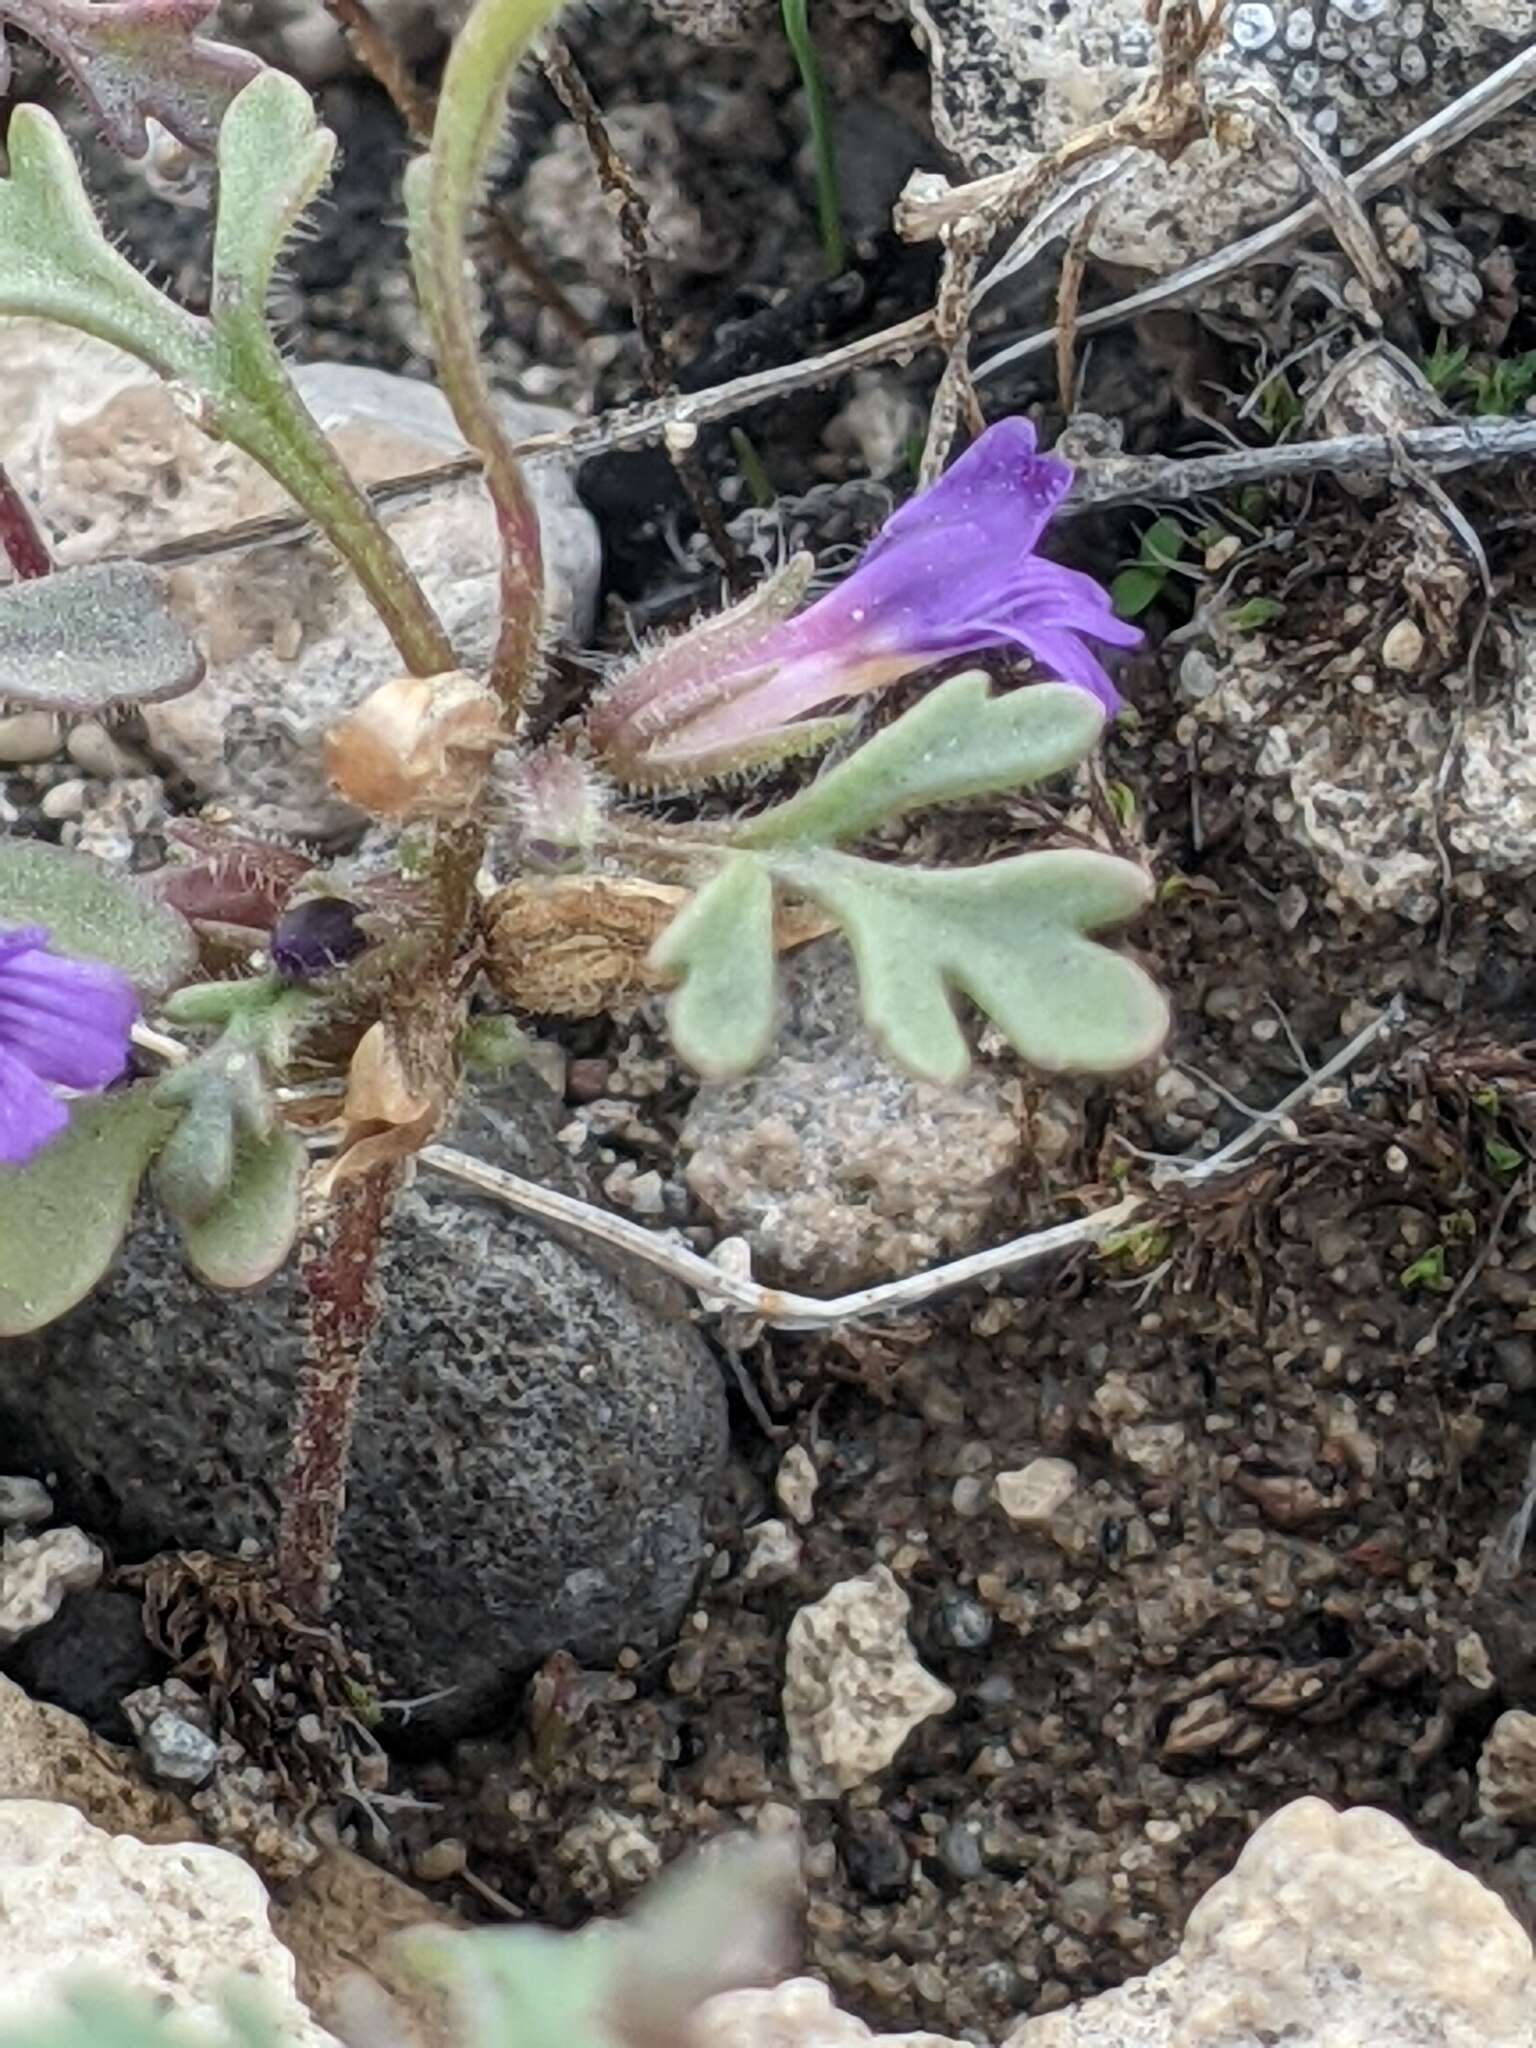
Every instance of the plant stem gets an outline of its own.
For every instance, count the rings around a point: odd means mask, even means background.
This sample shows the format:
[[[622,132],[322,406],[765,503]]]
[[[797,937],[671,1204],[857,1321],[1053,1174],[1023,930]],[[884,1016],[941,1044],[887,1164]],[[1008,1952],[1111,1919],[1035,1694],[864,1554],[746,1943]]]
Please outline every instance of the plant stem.
[[[319,1240],[300,1257],[300,1282],[308,1303],[310,1341],[298,1375],[296,1421],[275,1557],[278,1586],[300,1615],[319,1619],[326,1610],[336,1572],[337,1541],[345,1502],[351,1443],[363,1368],[380,1306],[375,1280],[377,1257],[399,1174],[398,1162],[388,1161],[339,1182],[320,1228]]]
[[[442,84],[431,152],[408,168],[405,187],[411,253],[419,297],[431,327],[439,378],[465,440],[481,453],[502,541],[501,624],[489,680],[506,707],[509,721],[519,712],[536,670],[543,623],[543,561],[537,511],[496,408],[479,353],[471,291],[467,284],[467,231],[501,127],[512,77],[536,33],[557,10],[560,0],[479,0],[453,43]]]
[[[52,556],[31,509],[4,468],[0,463],[0,546],[9,562],[17,580],[35,580],[50,574],[54,567]]]
[[[807,0],[782,0],[782,13],[786,36],[797,64],[806,97],[815,160],[820,231],[829,274],[837,276],[846,268],[846,245],[842,226],[837,165],[830,109],[815,44],[809,28]]]
[[[247,335],[240,353],[240,401],[216,405],[218,420],[231,439],[265,468],[327,535],[357,577],[409,671],[418,676],[438,675],[457,666],[453,646],[408,564],[371,503],[295,391],[263,325]]]

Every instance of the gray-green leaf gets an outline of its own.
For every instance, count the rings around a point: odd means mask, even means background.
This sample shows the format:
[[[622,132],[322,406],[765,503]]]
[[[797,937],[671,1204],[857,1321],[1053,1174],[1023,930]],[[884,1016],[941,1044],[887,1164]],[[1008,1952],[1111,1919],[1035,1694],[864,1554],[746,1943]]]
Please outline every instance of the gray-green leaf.
[[[661,973],[683,977],[669,1004],[669,1024],[678,1053],[702,1074],[713,1077],[743,1072],[763,1056],[772,1040],[775,1002],[775,964],[772,881],[765,862],[746,854],[736,856],[692,898],[651,949],[650,964]]]
[[[190,928],[177,912],[141,893],[129,880],[116,876],[88,856],[30,840],[0,837],[0,926],[45,925],[55,951],[104,962],[126,975],[144,995],[155,996],[187,979],[197,963],[196,941]]]
[[[783,846],[797,842],[830,843],[846,840],[917,807],[1027,786],[1076,764],[1095,746],[1104,725],[1104,711],[1088,692],[1065,684],[1043,683],[994,697],[986,674],[968,671],[926,694],[907,713],[790,801],[772,809],[734,833],[736,843],[756,847]]]
[[[27,1335],[59,1317],[86,1295],[106,1271],[127,1226],[138,1186],[149,1160],[175,1121],[175,1113],[156,1103],[151,1087],[139,1087],[74,1103],[68,1130],[24,1166],[0,1167],[0,1338]]]
[[[12,583],[0,591],[0,700],[60,711],[98,713],[125,704],[158,702],[187,692],[202,678],[204,666],[200,652],[169,609],[164,576],[143,563],[120,561],[65,568],[43,577]]]
[[[1021,1057],[1046,1070],[1112,1073],[1152,1055],[1166,1034],[1170,1017],[1162,992],[1137,963],[1085,937],[1086,932],[1127,919],[1147,902],[1152,887],[1146,872],[1124,860],[1087,850],[1053,849],[977,867],[937,870],[882,865],[826,850],[773,857],[774,872],[839,920],[854,952],[866,1020],[894,1058],[923,1078],[954,1083],[968,1071],[969,1051],[950,993],[964,993],[995,1023]]]
[[[204,1216],[183,1226],[184,1247],[189,1263],[211,1286],[234,1290],[255,1287],[270,1277],[285,1261],[297,1236],[306,1153],[301,1138],[284,1126],[262,1141],[243,1134],[236,1140],[234,1170],[226,1190]]]
[[[8,130],[9,175],[0,181],[0,313],[48,318],[84,330],[147,361],[167,376],[194,379],[207,360],[211,343],[204,323],[166,300],[104,236],[61,128],[45,110],[28,102],[14,109]]]
[[[216,328],[222,317],[239,306],[264,321],[266,297],[277,255],[305,208],[315,199],[330,173],[336,137],[320,125],[310,96],[297,81],[276,70],[265,70],[239,93],[224,118],[218,141],[219,194],[213,256],[213,307]]]

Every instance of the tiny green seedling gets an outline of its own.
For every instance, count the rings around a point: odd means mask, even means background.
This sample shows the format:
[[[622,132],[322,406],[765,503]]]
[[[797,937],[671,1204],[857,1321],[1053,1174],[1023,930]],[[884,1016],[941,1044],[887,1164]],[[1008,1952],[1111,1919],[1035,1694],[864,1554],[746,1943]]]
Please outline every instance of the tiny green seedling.
[[[1447,1246],[1442,1242],[1435,1242],[1399,1273],[1399,1283],[1405,1292],[1421,1291],[1436,1294],[1449,1293],[1453,1284],[1447,1272]]]
[[[1141,616],[1169,587],[1170,579],[1180,567],[1188,536],[1175,519],[1163,517],[1154,521],[1142,536],[1137,556],[1119,571],[1110,586],[1112,602],[1118,615],[1128,620]]]

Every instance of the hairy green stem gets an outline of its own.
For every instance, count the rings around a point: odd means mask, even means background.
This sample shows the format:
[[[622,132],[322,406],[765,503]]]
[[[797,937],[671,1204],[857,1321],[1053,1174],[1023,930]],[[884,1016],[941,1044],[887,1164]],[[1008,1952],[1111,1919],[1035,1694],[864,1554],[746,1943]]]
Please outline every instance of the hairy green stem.
[[[561,0],[479,0],[456,39],[445,70],[430,154],[411,165],[404,180],[411,252],[418,294],[431,328],[439,380],[466,440],[481,453],[500,532],[502,551],[500,631],[489,678],[512,718],[519,711],[535,672],[543,620],[543,561],[537,511],[496,408],[479,354],[475,303],[469,275],[468,229],[501,128],[512,78],[536,34],[556,14]]]
[[[829,274],[837,276],[846,268],[847,254],[841,214],[838,174],[830,108],[815,43],[809,27],[807,0],[781,0],[785,33],[795,59],[805,92],[815,161],[820,231]]]
[[[302,402],[263,330],[269,361],[262,362],[253,336],[242,351],[242,402],[215,404],[212,422],[265,469],[322,529],[357,577],[410,673],[420,676],[438,675],[457,666],[453,646],[405,559],[362,490]]]

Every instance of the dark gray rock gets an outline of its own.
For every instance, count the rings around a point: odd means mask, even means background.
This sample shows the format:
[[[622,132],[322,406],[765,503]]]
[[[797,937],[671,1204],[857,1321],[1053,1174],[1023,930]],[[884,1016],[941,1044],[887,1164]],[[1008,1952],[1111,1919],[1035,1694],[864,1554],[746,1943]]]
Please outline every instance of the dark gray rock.
[[[132,1741],[132,1730],[120,1703],[126,1694],[163,1678],[168,1661],[145,1639],[141,1599],[126,1591],[102,1586],[70,1595],[52,1620],[26,1636],[0,1659],[0,1669],[36,1700],[68,1710],[109,1741],[124,1743]]]
[[[350,1639],[377,1661],[391,1697],[413,1699],[453,1686],[453,1696],[412,1716],[413,1731],[442,1737],[486,1724],[504,1706],[519,1679],[557,1647],[594,1663],[668,1638],[689,1598],[702,1557],[705,1506],[722,1472],[725,1405],[715,1360],[676,1302],[640,1298],[584,1244],[579,1248],[425,1173],[402,1195],[381,1267],[387,1300],[360,1406],[342,1544],[337,1615]],[[301,1338],[292,1272],[251,1296],[218,1295],[186,1273],[170,1230],[147,1217],[94,1297],[37,1337],[8,1347],[0,1389],[0,1432],[10,1464],[56,1473],[60,1507],[109,1541],[121,1563],[170,1547],[268,1546],[275,1528]],[[549,1137],[553,1098],[530,1078],[465,1112],[448,1140],[521,1174],[570,1187],[571,1166]]]

